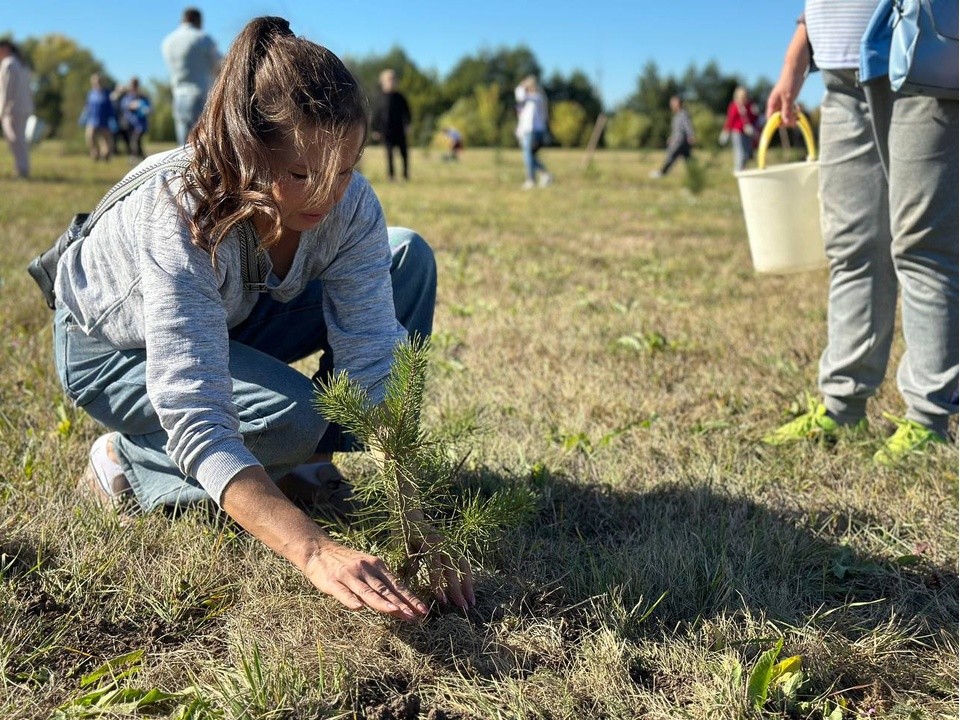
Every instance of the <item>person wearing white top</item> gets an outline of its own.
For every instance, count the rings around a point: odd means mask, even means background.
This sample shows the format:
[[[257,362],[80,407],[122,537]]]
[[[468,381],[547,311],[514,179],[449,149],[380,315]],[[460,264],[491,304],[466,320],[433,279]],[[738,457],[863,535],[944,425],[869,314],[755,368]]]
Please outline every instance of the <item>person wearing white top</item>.
[[[549,185],[553,178],[536,155],[545,142],[547,130],[548,107],[546,98],[535,76],[525,77],[515,90],[515,98],[517,105],[518,120],[516,134],[522,148],[526,173],[524,189],[529,189],[536,186],[539,172],[539,183],[541,187]]]
[[[21,62],[16,46],[8,40],[1,40],[0,45],[0,124],[14,157],[17,175],[22,178],[29,177],[29,158],[26,128],[28,118],[34,113],[34,103],[30,86],[30,70]]]

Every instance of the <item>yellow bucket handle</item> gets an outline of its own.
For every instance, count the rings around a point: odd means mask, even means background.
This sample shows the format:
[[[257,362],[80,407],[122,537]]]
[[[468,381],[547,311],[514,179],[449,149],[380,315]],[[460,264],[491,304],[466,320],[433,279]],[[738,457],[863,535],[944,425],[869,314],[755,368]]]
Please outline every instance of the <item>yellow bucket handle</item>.
[[[768,119],[762,131],[759,143],[757,160],[759,169],[764,169],[766,165],[766,155],[768,147],[773,135],[783,122],[780,111],[773,113]],[[808,119],[803,112],[796,110],[797,122],[806,144],[808,153],[807,160],[812,161],[817,160],[817,149],[812,128]]]

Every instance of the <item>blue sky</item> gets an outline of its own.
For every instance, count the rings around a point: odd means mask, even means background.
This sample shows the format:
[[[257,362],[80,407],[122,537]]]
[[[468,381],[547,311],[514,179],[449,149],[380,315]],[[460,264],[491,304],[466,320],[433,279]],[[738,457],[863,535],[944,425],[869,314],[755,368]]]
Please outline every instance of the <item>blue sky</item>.
[[[204,12],[205,27],[225,53],[233,37],[252,16],[269,14],[287,17],[295,31],[325,45],[340,55],[362,56],[400,44],[420,67],[446,73],[464,55],[480,49],[524,43],[534,51],[546,73],[581,69],[599,86],[606,106],[614,106],[633,91],[639,71],[648,60],[655,60],[662,71],[680,74],[692,63],[701,66],[713,58],[725,72],[737,73],[750,82],[763,74],[774,81],[803,2],[676,0],[611,0],[573,1],[477,0],[470,2],[435,2],[431,0],[381,0],[326,2],[319,0],[199,0],[193,3]],[[93,52],[115,78],[167,79],[159,48],[163,36],[177,25],[183,8],[192,1],[142,0],[111,2],[104,0],[28,0],[5,3],[0,16],[0,33],[11,32],[15,40],[55,32],[65,33]],[[824,88],[816,74],[809,79],[800,98],[807,105],[817,105]]]

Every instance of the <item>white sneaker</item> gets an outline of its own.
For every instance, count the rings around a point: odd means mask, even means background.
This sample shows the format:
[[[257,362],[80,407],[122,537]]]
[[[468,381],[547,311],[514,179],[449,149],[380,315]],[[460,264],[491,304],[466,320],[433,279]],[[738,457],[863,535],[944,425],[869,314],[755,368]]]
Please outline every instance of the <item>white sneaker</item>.
[[[535,185],[534,181],[530,180],[526,180],[523,184],[522,187],[524,190],[528,190],[532,189],[536,186]]]
[[[649,177],[652,179],[658,179],[663,177],[663,173],[659,170],[653,170],[649,173]]]
[[[552,184],[553,180],[552,175],[548,173],[543,173],[539,180],[539,187],[546,187]]]

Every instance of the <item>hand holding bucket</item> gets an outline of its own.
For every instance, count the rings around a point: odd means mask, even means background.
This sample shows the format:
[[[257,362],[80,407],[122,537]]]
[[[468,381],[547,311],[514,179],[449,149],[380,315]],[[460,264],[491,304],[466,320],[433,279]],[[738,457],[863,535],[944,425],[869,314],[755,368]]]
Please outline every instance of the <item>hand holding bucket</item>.
[[[804,138],[808,153],[807,161],[783,164],[766,168],[766,157],[769,143],[782,122],[780,112],[775,112],[770,116],[761,133],[758,150],[758,169],[736,172],[754,268],[760,273],[789,273],[822,267],[827,264],[819,221],[819,177],[816,144],[810,123],[803,113],[797,112],[798,125]]]

